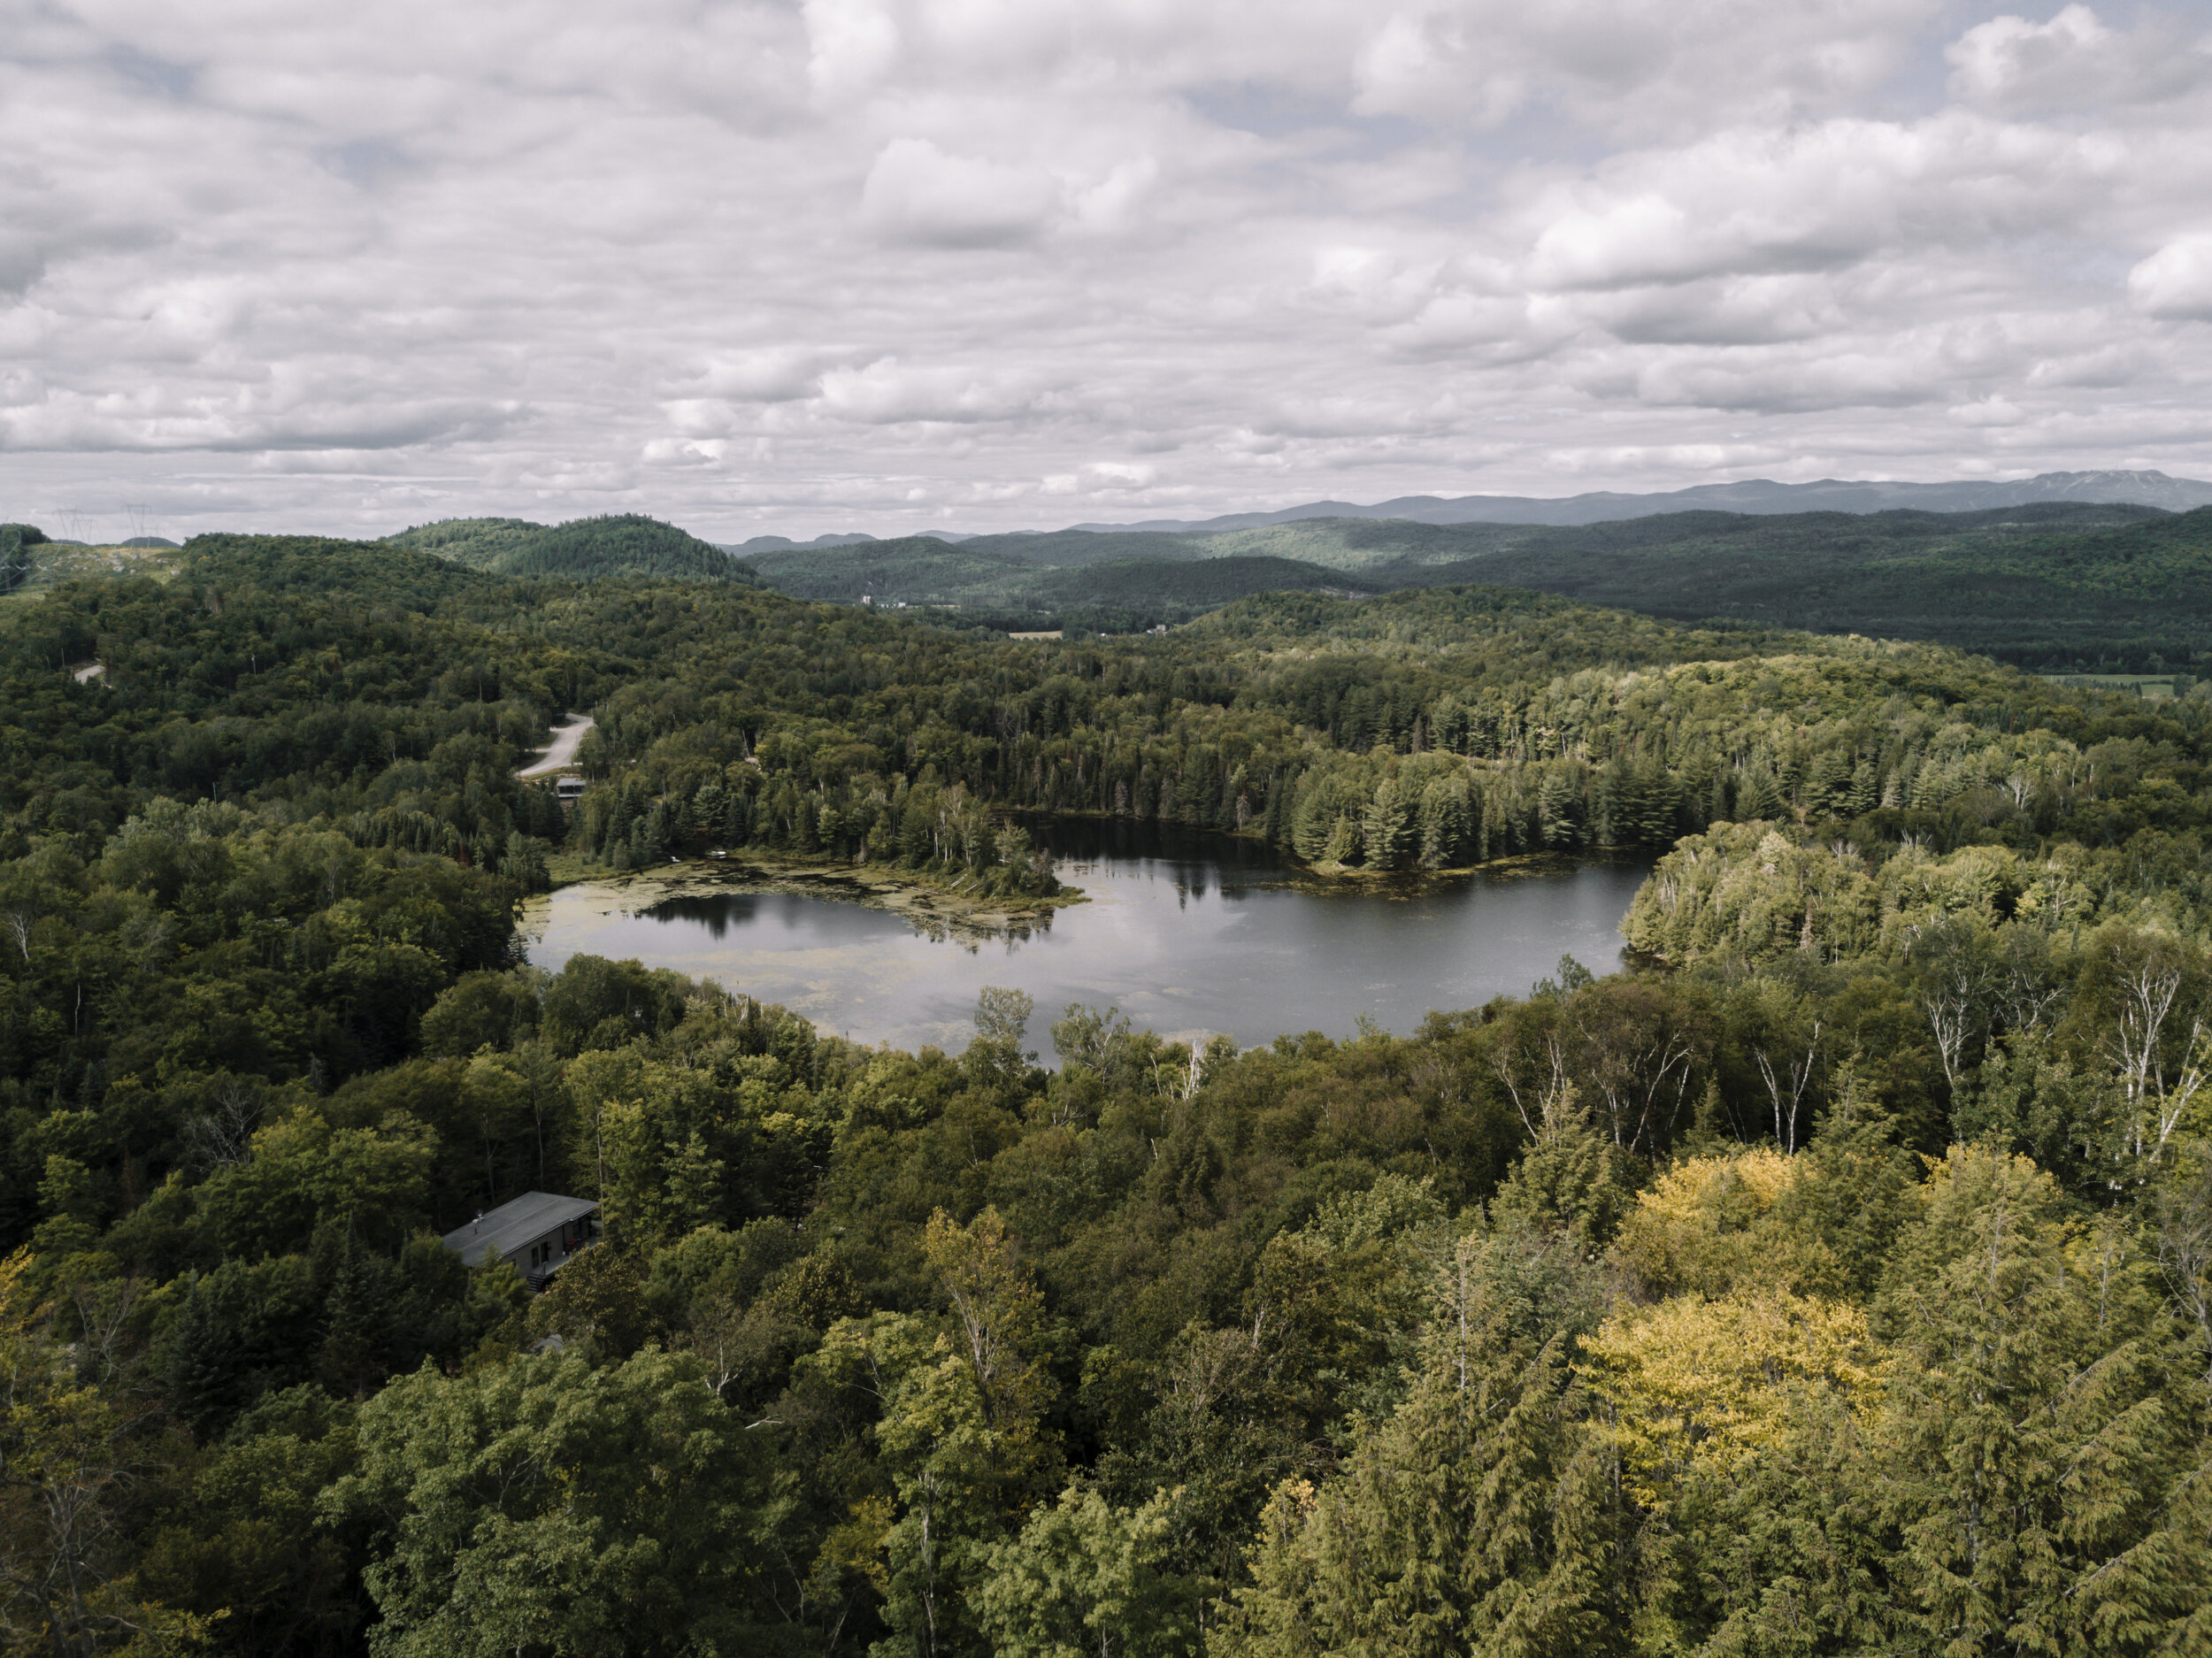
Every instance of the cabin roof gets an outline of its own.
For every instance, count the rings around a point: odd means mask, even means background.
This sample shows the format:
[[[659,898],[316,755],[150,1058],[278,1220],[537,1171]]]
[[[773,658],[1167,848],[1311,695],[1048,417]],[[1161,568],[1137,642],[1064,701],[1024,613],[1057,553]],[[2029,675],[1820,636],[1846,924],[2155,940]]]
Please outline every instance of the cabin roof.
[[[460,1254],[465,1264],[473,1267],[495,1255],[503,1256],[521,1248],[564,1224],[593,1213],[599,1206],[595,1201],[534,1192],[524,1194],[443,1235],[443,1244]]]

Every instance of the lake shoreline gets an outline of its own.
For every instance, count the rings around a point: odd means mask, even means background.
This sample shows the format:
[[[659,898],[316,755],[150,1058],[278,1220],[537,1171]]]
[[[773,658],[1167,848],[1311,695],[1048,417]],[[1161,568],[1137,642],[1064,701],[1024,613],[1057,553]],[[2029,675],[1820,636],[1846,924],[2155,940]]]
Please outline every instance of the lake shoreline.
[[[892,864],[857,864],[749,848],[654,868],[618,871],[563,857],[554,861],[552,890],[589,884],[620,889],[640,887],[655,894],[638,909],[671,898],[741,892],[783,892],[851,902],[902,914],[929,931],[943,927],[979,936],[999,935],[1049,921],[1054,911],[1089,902],[1082,888],[1065,885],[1050,895],[990,897],[962,891],[936,876]],[[1545,877],[1580,866],[1647,863],[1635,853],[1620,849],[1551,850],[1509,855],[1466,865],[1383,871],[1328,863],[1308,864],[1253,833],[1148,824],[1181,835],[1226,840],[1264,849],[1279,862],[1260,879],[1321,896],[1355,893],[1409,898],[1429,887],[1468,880]],[[1022,813],[1017,818],[1110,825],[1127,821],[1102,813]],[[1081,863],[1082,855],[1066,855],[1066,861]]]
[[[1051,1020],[1066,1006],[1112,1008],[1169,1040],[1225,1032],[1244,1046],[1310,1029],[1348,1039],[1362,1015],[1403,1034],[1418,1028],[1429,1011],[1477,1009],[1499,994],[1524,995],[1569,953],[1596,972],[1609,971],[1620,950],[1619,924],[1647,871],[1630,861],[1530,858],[1466,875],[1313,879],[1273,859],[1238,858],[1235,844],[1196,834],[1104,836],[1090,847],[1070,825],[1054,850],[1087,899],[1060,915],[1019,915],[972,901],[959,906],[890,868],[853,871],[736,857],[672,864],[578,883],[528,902],[520,918],[526,959],[553,973],[579,954],[674,971],[778,1005],[856,1042],[957,1052],[972,1036],[975,1000],[984,988],[1016,989],[1033,999],[1029,1045],[1044,1049]]]
[[[1488,879],[1544,876],[1586,865],[1649,865],[1658,854],[1640,848],[1595,848],[1542,850],[1505,855],[1465,864],[1384,870],[1320,861],[1307,863],[1254,829],[1233,830],[1205,827],[1154,819],[1136,819],[1096,810],[1051,812],[1020,809],[1010,814],[1017,822],[1049,830],[1054,824],[1132,829],[1231,842],[1260,850],[1277,863],[1271,879],[1317,894],[1399,888],[1416,891],[1425,883],[1451,882],[1479,877]]]
[[[649,869],[623,871],[577,867],[557,877],[554,890],[589,885],[602,887],[632,899],[623,907],[634,912],[672,899],[748,893],[786,893],[852,903],[901,915],[922,929],[995,937],[1048,923],[1056,910],[1089,902],[1082,889],[1065,886],[1053,894],[1032,898],[988,896],[963,892],[919,872],[890,865],[835,864],[748,850]]]

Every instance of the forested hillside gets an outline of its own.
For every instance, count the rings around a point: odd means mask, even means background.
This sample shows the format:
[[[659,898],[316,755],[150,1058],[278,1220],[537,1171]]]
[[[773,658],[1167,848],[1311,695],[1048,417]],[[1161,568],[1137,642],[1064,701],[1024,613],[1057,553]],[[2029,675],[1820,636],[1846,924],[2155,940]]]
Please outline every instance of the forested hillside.
[[[388,539],[395,545],[426,552],[477,569],[512,575],[586,579],[606,576],[652,577],[684,580],[727,580],[750,584],[757,579],[750,566],[672,526],[641,515],[617,515],[572,521],[550,527],[523,520],[499,518],[449,520],[410,529]]]
[[[2212,667],[2212,508],[2178,515],[2136,506],[2059,503],[1955,514],[1909,511],[1764,515],[1697,510],[1574,527],[1319,518],[1205,534],[1062,533],[977,538],[952,545],[926,537],[768,555],[760,566],[768,583],[797,596],[853,601],[864,593],[963,606],[1022,626],[1066,626],[1114,631],[1187,618],[1235,598],[1266,590],[1358,592],[1479,582],[1535,589],[1685,621],[1719,620],[1950,644],[2034,669],[2158,672]],[[1246,574],[1203,574],[1213,564],[1238,566]]]
[[[1342,596],[1381,592],[1391,586],[1317,564],[1271,556],[1185,557],[1175,537],[1066,536],[1048,538],[1003,537],[952,544],[925,537],[765,554],[755,562],[763,582],[794,597],[959,610],[968,620],[1020,630],[1044,626],[1114,633],[1141,631],[1161,622],[1181,622],[1238,599],[1268,592],[1304,591]],[[1040,564],[1028,544],[1034,538],[1086,556],[1063,564]],[[1121,544],[1165,543],[1171,557],[1148,545],[1140,556],[1118,556]]]
[[[710,580],[525,573],[392,542],[204,536],[170,579],[78,580],[0,609],[0,1619],[10,1647],[60,1654],[1431,1655],[2212,1652],[2212,699],[2154,704],[2056,687],[1935,646],[1668,622],[1501,587],[1244,597],[1166,635],[1034,641]],[[1100,1007],[1053,1009],[1056,1072],[1025,1049],[1024,997],[987,992],[963,1053],[861,1048],[726,986],[582,956],[552,976],[520,962],[514,906],[560,859],[613,869],[711,848],[897,864],[944,885],[1033,891],[1049,879],[1016,814],[1099,812],[1268,837],[1324,879],[1410,880],[1490,857],[1643,848],[1658,861],[1627,922],[1639,967],[1597,979],[1571,961],[1524,999],[1436,1012],[1417,1032],[1289,1032],[1255,1049],[1168,1043]],[[597,1197],[609,1230],[536,1297],[504,1263],[470,1272],[435,1234],[531,1189]],[[512,773],[566,710],[595,715],[572,811]]]
[[[1392,564],[1365,572],[1379,581],[1499,581],[1686,619],[1719,617],[1777,626],[1944,642],[2027,666],[2163,670],[2212,660],[2212,613],[2205,599],[2212,570],[2212,508],[2172,516],[2134,508],[2067,505],[1951,515],[1905,511],[1764,518],[1701,513],[1549,533],[1459,560],[1440,561],[1430,549],[1418,565]]]

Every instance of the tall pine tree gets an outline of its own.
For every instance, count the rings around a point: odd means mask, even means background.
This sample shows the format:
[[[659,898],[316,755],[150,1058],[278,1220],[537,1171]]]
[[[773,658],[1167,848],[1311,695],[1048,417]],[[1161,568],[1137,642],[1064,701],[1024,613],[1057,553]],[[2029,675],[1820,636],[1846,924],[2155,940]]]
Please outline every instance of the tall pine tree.
[[[2207,1652],[2204,1608],[2212,1593],[2212,1460],[2207,1456],[2205,1387],[2130,1229],[2112,1219],[2082,1227],[2049,1176],[2001,1151],[1955,1147],[1926,1184],[1924,1217],[1901,1240],[1878,1309],[1895,1354],[1888,1402],[1869,1450],[1868,1481],[1884,1494],[1890,1574],[1897,1587],[1893,1648],[1930,1654]]]
[[[1495,1241],[1465,1239],[1440,1274],[1419,1374],[1409,1399],[1387,1423],[1363,1433],[1342,1475],[1318,1486],[1295,1480],[1278,1489],[1251,1559],[1253,1577],[1210,1650],[1222,1658],[1280,1658],[1342,1652],[1374,1658],[1438,1658],[1472,1652],[1501,1658],[1592,1658],[1627,1649],[1630,1517],[1622,1501],[1615,1447],[1574,1371],[1577,1337],[1594,1307],[1570,1247],[1517,1230]]]

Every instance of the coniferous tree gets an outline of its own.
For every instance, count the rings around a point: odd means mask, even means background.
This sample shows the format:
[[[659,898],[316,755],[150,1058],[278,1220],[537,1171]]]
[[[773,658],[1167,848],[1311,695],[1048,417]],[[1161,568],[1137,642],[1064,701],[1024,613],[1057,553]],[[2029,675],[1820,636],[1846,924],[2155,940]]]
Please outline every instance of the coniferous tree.
[[[1880,1108],[1855,1069],[1847,1066],[1839,1071],[1834,1087],[1839,1097],[1805,1150],[1795,1159],[1796,1175],[1776,1202],[1776,1221],[1786,1233],[1824,1247],[1849,1292],[1863,1297],[1876,1289],[1898,1233],[1914,1217],[1915,1160],[1898,1141],[1895,1119]]]
[[[1379,1658],[1435,1658],[1471,1652],[1507,1658],[1561,1658],[1628,1651],[1626,1578],[1633,1523],[1621,1499],[1615,1447],[1575,1372],[1576,1338],[1594,1307],[1572,1256],[1519,1232],[1494,1240],[1463,1239],[1439,1274],[1413,1393],[1388,1421],[1361,1434],[1340,1477],[1320,1483],[1289,1481],[1275,1493],[1249,1563],[1253,1579],[1208,1649],[1218,1658],[1305,1658],[1306,1654],[1356,1652]]]
[[[1180,1493],[1161,1492],[1135,1509],[1118,1509],[1096,1494],[1069,1488],[1054,1505],[1040,1508],[1018,1536],[988,1548],[987,1575],[978,1594],[979,1620],[994,1658],[1063,1658],[1064,1654],[1106,1654],[1106,1658],[1187,1658],[1199,1650],[1202,1599],[1215,1585],[1178,1566],[1184,1539],[1177,1524]]]
[[[2110,1221],[2078,1229],[2054,1183],[2025,1160],[1992,1150],[1955,1148],[1926,1183],[1924,1217],[1901,1241],[1879,1306],[1896,1360],[1865,1473],[1883,1487],[1888,1574],[1899,1587],[1892,1635],[1901,1651],[2162,1652],[2200,1618],[2212,1592],[2212,1457],[2208,1457],[2205,1390],[2128,1227]]]
[[[167,1373],[170,1404],[179,1418],[203,1439],[218,1433],[241,1402],[239,1341],[235,1329],[216,1307],[213,1296],[195,1286],[180,1311],[169,1349]]]
[[[1536,1135],[1498,1191],[1491,1208],[1497,1223],[1567,1239],[1576,1247],[1593,1254],[1611,1240],[1632,1193],[1626,1155],[1593,1125],[1581,1109],[1573,1085],[1559,1078],[1542,1096]]]
[[[1381,870],[1396,870],[1411,864],[1417,853],[1418,827],[1416,817],[1416,804],[1407,794],[1397,778],[1390,776],[1379,784],[1366,810],[1363,825],[1362,841],[1367,866]]]
[[[370,1255],[349,1237],[340,1255],[325,1304],[324,1333],[316,1367],[320,1380],[339,1398],[363,1398],[385,1378],[392,1339],[389,1269],[382,1259]]]

